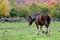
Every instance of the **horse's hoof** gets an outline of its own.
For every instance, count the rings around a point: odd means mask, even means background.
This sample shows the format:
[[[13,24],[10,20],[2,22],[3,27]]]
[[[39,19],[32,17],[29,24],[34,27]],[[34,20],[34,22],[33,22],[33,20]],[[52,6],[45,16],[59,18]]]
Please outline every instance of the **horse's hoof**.
[[[47,34],[48,34],[48,32],[44,33]]]
[[[45,33],[43,30],[42,33]]]
[[[44,34],[49,35],[51,34],[46,32],[46,33]]]
[[[36,34],[39,35],[39,34],[40,33]]]

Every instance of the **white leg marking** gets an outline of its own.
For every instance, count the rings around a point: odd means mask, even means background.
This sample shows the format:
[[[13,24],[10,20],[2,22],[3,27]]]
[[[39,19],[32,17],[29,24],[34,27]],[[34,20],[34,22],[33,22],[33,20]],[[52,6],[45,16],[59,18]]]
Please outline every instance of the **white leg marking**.
[[[40,28],[39,30],[38,28],[36,34],[39,35]]]

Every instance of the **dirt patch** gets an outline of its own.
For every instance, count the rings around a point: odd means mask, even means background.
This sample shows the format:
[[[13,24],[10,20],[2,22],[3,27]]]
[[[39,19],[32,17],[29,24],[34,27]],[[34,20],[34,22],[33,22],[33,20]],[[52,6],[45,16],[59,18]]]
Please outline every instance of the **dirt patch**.
[[[19,30],[23,28],[21,28],[0,28],[0,30]]]
[[[30,28],[0,28],[0,30],[23,30],[28,29]]]

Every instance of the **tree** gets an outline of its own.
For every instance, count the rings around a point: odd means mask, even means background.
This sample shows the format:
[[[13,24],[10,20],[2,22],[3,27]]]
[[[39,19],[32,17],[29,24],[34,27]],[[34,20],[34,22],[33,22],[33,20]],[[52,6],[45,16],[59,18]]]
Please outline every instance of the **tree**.
[[[0,17],[5,16],[9,16],[10,8],[9,1],[7,0],[0,0]]]
[[[54,18],[59,17],[60,17],[60,3],[58,3],[53,6],[49,6],[49,9],[51,14]]]
[[[60,3],[58,3],[55,5],[55,9],[60,11]]]
[[[41,11],[41,13],[45,14],[51,11],[49,11],[49,6],[46,4],[44,3],[40,5]]]
[[[10,4],[12,8],[16,8],[17,5],[16,0],[9,0]]]
[[[56,11],[55,10],[56,14],[55,17],[60,18],[60,3],[57,3],[54,8]]]
[[[30,13],[31,15],[35,13],[36,15],[36,13],[40,13],[41,12],[40,7],[39,5],[33,3],[30,7],[30,9],[29,7]]]
[[[12,17],[17,17],[18,12],[14,7],[12,10],[11,8],[10,15]]]
[[[18,16],[21,17],[25,17],[25,19],[28,15],[28,11],[21,8],[18,12]]]
[[[42,8],[41,11],[41,13],[45,14],[49,12],[49,9],[47,8]]]

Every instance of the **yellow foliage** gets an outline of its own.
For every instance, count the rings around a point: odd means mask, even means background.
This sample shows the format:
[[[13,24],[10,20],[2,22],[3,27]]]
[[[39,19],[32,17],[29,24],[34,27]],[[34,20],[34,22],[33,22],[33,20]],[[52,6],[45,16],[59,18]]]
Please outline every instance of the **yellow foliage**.
[[[10,8],[10,6],[8,0],[0,0],[0,17],[4,15],[5,16],[9,16]]]

